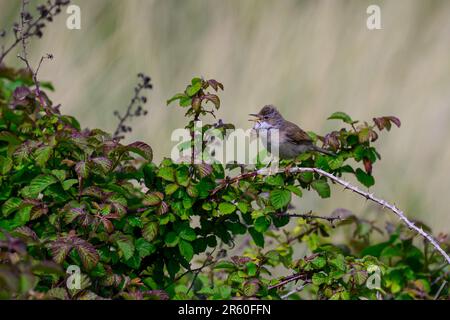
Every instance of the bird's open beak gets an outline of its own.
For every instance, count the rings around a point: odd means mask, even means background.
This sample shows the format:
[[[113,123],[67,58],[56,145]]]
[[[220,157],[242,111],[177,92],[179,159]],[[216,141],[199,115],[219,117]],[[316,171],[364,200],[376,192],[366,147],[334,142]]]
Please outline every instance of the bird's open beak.
[[[248,121],[257,122],[261,119],[260,115],[256,114],[248,114],[251,116],[257,118],[255,119],[248,119],[250,120]]]

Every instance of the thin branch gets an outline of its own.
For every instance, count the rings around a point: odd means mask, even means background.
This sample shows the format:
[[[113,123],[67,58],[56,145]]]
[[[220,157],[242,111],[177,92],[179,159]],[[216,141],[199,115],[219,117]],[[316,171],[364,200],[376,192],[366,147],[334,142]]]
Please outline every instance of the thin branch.
[[[43,5],[38,7],[40,14],[38,18],[33,21],[27,20],[26,27],[22,24],[20,28],[21,29],[19,34],[16,33],[17,29],[14,29],[15,35],[15,39],[13,43],[9,46],[6,49],[4,45],[1,46],[0,57],[0,65],[4,59],[16,46],[20,44],[25,40],[33,36],[42,37],[42,29],[44,28],[46,20],[47,22],[53,21],[53,17],[61,12],[61,7],[69,4],[70,0],[50,2],[49,1],[48,6]],[[22,20],[25,13],[24,6],[25,1],[25,7],[28,3],[28,0],[22,0],[21,18]]]
[[[47,111],[47,106],[41,93],[40,88],[40,84],[37,77],[42,64],[45,59],[53,59],[53,57],[50,53],[45,56],[42,56],[37,67],[34,72],[29,62],[27,52],[27,36],[25,33],[25,26],[30,24],[27,18],[26,8],[28,4],[28,0],[22,0],[21,12],[20,15],[21,23],[19,33],[20,34],[19,38],[21,42],[22,46],[22,54],[17,55],[25,64],[32,77],[33,82],[35,86],[36,95],[42,107]]]
[[[303,280],[306,281],[306,275],[303,273],[300,273],[286,277],[280,282],[279,283],[268,287],[268,290],[281,287],[291,282],[299,280]]]
[[[303,290],[307,285],[311,283],[311,281],[304,281],[304,283],[299,286],[295,288],[289,292],[281,296],[281,299],[286,299],[290,296]]]
[[[444,281],[436,294],[434,298],[434,300],[437,300],[439,297],[442,291],[447,283],[447,282],[445,279]]]
[[[119,140],[125,137],[120,135],[121,133],[125,133],[133,131],[131,127],[125,125],[126,121],[130,119],[135,116],[147,115],[147,111],[143,109],[140,104],[144,104],[147,102],[147,98],[141,94],[143,90],[149,90],[153,88],[153,86],[150,82],[151,78],[147,76],[142,73],[139,73],[138,76],[141,80],[134,89],[134,95],[131,100],[126,110],[125,115],[121,116],[118,111],[114,111],[114,115],[118,118],[119,122],[114,132],[113,138]],[[133,112],[133,107],[138,104],[137,108]]]
[[[318,168],[302,167],[294,167],[287,169],[271,170],[270,168],[266,168],[242,174],[230,179],[230,178],[224,180],[224,182],[212,191],[212,195],[232,184],[241,180],[259,175],[270,175],[280,173],[300,173],[307,172],[316,173],[322,176],[326,177],[347,189],[379,205],[383,208],[387,208],[395,214],[407,227],[420,235],[426,240],[444,257],[448,264],[450,264],[450,257],[440,246],[434,238],[423,230],[423,228],[417,226],[405,216],[404,212],[395,206],[382,199],[376,197],[373,193],[369,193],[361,190],[357,187],[352,185],[348,182],[337,177],[332,174]]]
[[[321,219],[329,221],[331,223],[333,223],[335,221],[340,221],[343,219],[339,216],[333,217],[320,216],[309,214],[311,213],[305,214],[301,214],[281,213],[277,213],[276,216],[281,217],[295,217],[307,219]]]

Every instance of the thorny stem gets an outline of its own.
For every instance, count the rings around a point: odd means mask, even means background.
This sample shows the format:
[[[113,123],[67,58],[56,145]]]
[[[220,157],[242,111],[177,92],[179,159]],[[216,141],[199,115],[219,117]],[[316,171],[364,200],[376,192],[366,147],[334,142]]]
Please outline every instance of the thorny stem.
[[[417,226],[405,216],[404,212],[392,204],[391,204],[384,200],[377,197],[372,193],[366,192],[359,189],[358,187],[354,186],[348,182],[341,179],[328,172],[317,168],[305,167],[292,167],[288,169],[271,170],[270,168],[264,168],[256,171],[248,172],[226,180],[220,185],[212,191],[213,195],[230,185],[243,179],[254,177],[261,175],[268,175],[280,173],[299,173],[308,172],[315,173],[328,178],[338,184],[344,186],[344,189],[348,189],[379,205],[383,208],[387,208],[391,211],[410,229],[416,232],[432,245],[444,258],[450,266],[450,257],[440,246],[436,240],[432,236],[425,232],[422,228]]]

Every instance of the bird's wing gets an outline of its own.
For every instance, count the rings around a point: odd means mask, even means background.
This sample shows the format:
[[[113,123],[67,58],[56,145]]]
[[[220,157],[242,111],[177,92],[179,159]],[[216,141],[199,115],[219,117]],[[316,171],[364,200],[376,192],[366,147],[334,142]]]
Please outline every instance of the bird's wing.
[[[312,143],[312,141],[308,134],[296,125],[293,123],[288,123],[286,127],[285,135],[289,142],[296,144],[305,144]]]

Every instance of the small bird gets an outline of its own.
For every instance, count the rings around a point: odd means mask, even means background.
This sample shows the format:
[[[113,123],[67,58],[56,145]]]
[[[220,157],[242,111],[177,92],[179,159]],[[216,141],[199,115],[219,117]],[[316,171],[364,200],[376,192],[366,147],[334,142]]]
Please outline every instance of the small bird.
[[[271,105],[267,105],[262,108],[258,114],[249,114],[257,119],[249,119],[256,122],[253,128],[258,132],[261,130],[267,130],[267,134],[260,135],[265,146],[268,151],[272,150],[272,147],[278,147],[278,151],[280,159],[292,159],[305,152],[311,151],[315,151],[332,156],[336,155],[332,152],[314,145],[312,140],[307,133],[295,124],[284,119],[275,106]],[[278,129],[279,141],[272,141],[270,131],[274,129]]]

